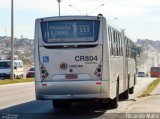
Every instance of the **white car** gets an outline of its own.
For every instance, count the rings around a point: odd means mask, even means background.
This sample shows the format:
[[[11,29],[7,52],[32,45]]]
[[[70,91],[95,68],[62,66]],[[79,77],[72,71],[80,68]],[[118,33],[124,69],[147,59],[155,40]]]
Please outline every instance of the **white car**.
[[[143,72],[138,72],[138,77],[146,77],[146,74]]]

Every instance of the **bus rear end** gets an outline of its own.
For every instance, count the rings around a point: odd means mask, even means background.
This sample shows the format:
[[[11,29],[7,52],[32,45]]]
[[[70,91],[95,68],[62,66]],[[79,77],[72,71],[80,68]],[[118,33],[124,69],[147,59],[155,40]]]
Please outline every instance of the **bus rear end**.
[[[86,17],[57,17],[40,19],[36,20],[35,41],[35,61],[36,81],[35,86],[36,84],[36,98],[41,100],[44,99],[49,99],[53,100],[53,101],[56,106],[56,101],[63,100],[73,100],[90,99],[101,98],[101,86],[103,65],[103,61],[102,52],[103,48],[102,31],[102,24],[105,20],[104,18],[94,17],[90,17],[84,16]]]

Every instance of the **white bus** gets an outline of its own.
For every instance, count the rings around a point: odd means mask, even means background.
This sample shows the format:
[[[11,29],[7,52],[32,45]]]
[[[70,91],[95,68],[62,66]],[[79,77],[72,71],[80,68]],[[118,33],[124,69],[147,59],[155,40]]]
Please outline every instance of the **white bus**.
[[[128,99],[129,93],[133,93],[134,86],[136,82],[136,73],[135,50],[135,46],[133,42],[128,38],[124,34],[123,30],[119,31],[109,25],[106,20],[101,14],[97,16],[65,16],[55,17],[41,18],[36,20],[35,25],[35,70],[36,76],[35,85],[36,95],[36,99],[41,100],[52,100],[54,108],[62,107],[66,107],[71,106],[71,103],[75,101],[81,101],[92,100],[100,102],[103,106],[108,105],[112,108],[117,108],[119,99]]]

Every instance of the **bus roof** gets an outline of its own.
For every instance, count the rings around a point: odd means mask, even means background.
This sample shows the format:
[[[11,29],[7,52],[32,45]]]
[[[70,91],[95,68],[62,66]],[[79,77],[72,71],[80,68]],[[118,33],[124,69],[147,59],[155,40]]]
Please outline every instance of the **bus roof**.
[[[88,16],[80,15],[82,16],[79,15],[75,16],[77,15],[73,15],[71,16],[60,16],[46,17],[36,19],[36,22],[38,20],[47,21],[45,20],[49,21],[54,19],[55,20],[65,20],[63,19],[68,20],[66,19],[70,20],[81,19],[99,19],[100,17],[105,18],[101,16]]]

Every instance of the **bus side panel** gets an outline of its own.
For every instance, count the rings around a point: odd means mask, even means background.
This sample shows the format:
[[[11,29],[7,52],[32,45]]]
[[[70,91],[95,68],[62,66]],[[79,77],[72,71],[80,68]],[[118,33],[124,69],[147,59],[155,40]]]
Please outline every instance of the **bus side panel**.
[[[102,39],[103,45],[102,53],[103,59],[103,71],[102,76],[101,91],[101,97],[105,99],[110,98],[110,80],[109,82],[110,78],[110,75],[109,70],[110,72],[109,59],[109,42],[106,27],[107,29],[107,24],[105,19],[103,19],[102,22],[103,26],[102,24],[102,31],[100,35],[101,35],[103,40]]]
[[[108,80],[103,80],[101,84],[101,98],[106,99],[110,98],[110,81]]]
[[[133,87],[134,85],[134,80],[136,72],[135,67],[136,67],[135,62],[135,60],[134,59],[130,59],[129,57],[128,62],[128,66],[129,78],[130,78],[129,81],[130,81],[129,84],[129,88]]]
[[[113,56],[111,57],[110,58],[110,96],[112,99],[115,98],[116,94],[116,90],[117,80],[119,80],[119,93],[122,93],[124,91],[123,88],[123,58],[121,57]]]
[[[37,20],[36,19],[35,28],[35,32],[36,36],[35,34],[34,47],[34,56],[35,70],[35,83],[37,81],[41,81],[40,76],[40,71],[39,68],[40,70],[39,63],[39,47],[38,49],[39,41],[38,40],[40,36],[39,35],[40,31],[38,30],[40,30],[39,26],[39,22],[41,21]]]

